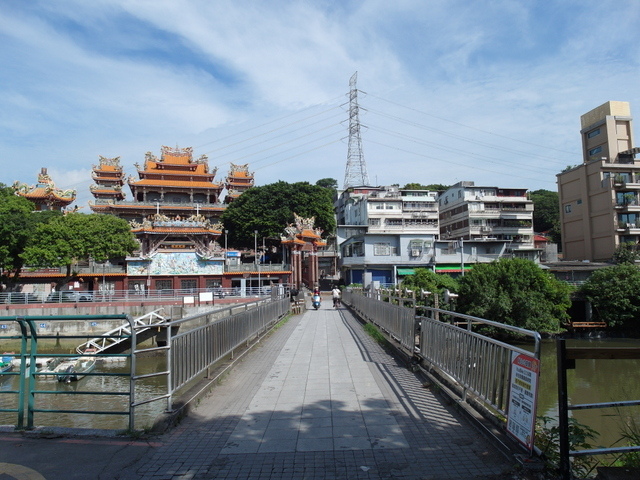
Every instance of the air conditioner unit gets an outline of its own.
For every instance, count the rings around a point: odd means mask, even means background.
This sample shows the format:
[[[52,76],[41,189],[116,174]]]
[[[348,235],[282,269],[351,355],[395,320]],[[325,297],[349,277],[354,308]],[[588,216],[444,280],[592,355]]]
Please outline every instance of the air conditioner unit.
[[[421,250],[419,249],[412,249],[411,252],[411,256],[416,257],[421,255]]]

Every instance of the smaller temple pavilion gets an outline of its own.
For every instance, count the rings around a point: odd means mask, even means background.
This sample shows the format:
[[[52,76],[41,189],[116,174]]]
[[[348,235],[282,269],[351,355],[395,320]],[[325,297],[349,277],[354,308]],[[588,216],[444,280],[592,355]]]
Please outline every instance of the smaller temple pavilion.
[[[52,179],[48,174],[46,168],[42,168],[37,180],[39,182],[35,185],[29,185],[16,181],[12,186],[16,194],[29,200],[35,204],[35,211],[52,210],[62,211],[74,201],[76,197],[76,190],[71,189],[63,190],[56,187]]]
[[[95,184],[90,186],[90,191],[99,203],[105,203],[112,204],[115,202],[125,200],[125,193],[123,192],[124,178],[124,174],[123,169],[120,164],[120,157],[108,158],[101,156],[99,158],[99,165],[93,167],[92,176]]]
[[[290,260],[292,275],[291,283],[294,287],[299,289],[303,286],[313,289],[317,284],[319,277],[319,272],[317,252],[327,246],[326,242],[321,238],[322,230],[315,227],[315,217],[304,218],[295,214],[295,223],[286,227],[285,231],[286,235],[282,237],[281,242],[283,246],[287,249]]]
[[[230,166],[230,170],[226,180],[225,186],[227,190],[225,198],[225,203],[230,203],[241,195],[246,190],[254,186],[254,177],[253,173],[250,173],[248,169],[248,164],[238,165],[231,163]]]

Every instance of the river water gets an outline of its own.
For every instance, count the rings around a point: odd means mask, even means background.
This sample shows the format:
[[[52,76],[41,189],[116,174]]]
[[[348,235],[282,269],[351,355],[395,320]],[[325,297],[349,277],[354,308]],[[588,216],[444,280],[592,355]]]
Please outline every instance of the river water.
[[[35,409],[72,410],[111,412],[116,411],[127,412],[128,396],[100,395],[87,395],[86,392],[129,392],[129,377],[111,375],[129,372],[129,362],[124,360],[115,361],[98,361],[93,373],[108,374],[110,376],[86,376],[78,381],[67,384],[58,382],[54,376],[37,376],[36,389],[53,393],[39,393],[35,395]],[[48,426],[126,430],[128,426],[128,416],[111,414],[105,415],[34,412],[34,426]],[[159,376],[136,381],[135,400],[139,401],[152,398],[166,393],[166,376]],[[166,409],[167,404],[165,399],[135,407],[135,429],[151,427],[156,417]],[[13,375],[0,381],[0,404],[4,408],[16,408],[18,395],[3,393],[12,390],[19,390],[19,375]],[[148,374],[166,370],[166,362],[164,357],[141,357],[136,358],[136,370],[138,375]],[[9,412],[0,412],[0,425],[17,425],[17,413]],[[57,350],[42,353],[69,353]]]
[[[567,379],[569,399],[569,404],[584,404],[634,400],[640,400],[640,383],[638,379],[640,372],[640,360],[576,360],[576,370],[567,370]],[[610,447],[614,445],[619,446],[626,443],[619,443],[624,426],[633,420],[640,426],[640,407],[625,407],[571,411],[571,415],[580,423],[588,426],[598,432],[598,437],[590,443],[594,446]],[[540,384],[538,402],[538,416],[546,416],[556,418],[558,414],[557,371],[556,345],[555,340],[546,340],[542,343]],[[590,347],[640,346],[640,341],[624,339],[577,339],[567,341],[567,347],[575,346]]]
[[[570,403],[578,404],[640,399],[640,383],[637,378],[640,371],[640,360],[577,360],[575,369],[567,372]],[[62,392],[55,395],[36,395],[36,408],[44,408],[77,410],[90,409],[103,411],[126,410],[127,397],[74,395],[68,392],[107,391],[128,391],[129,386],[127,377],[109,376],[91,376],[67,385],[51,380],[38,379],[38,389]],[[589,426],[600,434],[592,443],[596,446],[612,446],[621,438],[622,424],[633,418],[640,425],[640,407],[625,407],[624,410],[611,408],[605,409],[575,411],[571,414],[581,423]],[[538,416],[557,417],[557,381],[555,340],[544,340],[542,346],[542,355],[540,385],[538,399]],[[126,429],[128,425],[127,417],[114,415],[56,414],[35,412],[35,425],[89,428]],[[136,407],[135,426],[139,430],[152,425],[156,417],[166,409],[166,399]],[[166,393],[166,377],[160,376],[146,379],[137,383],[136,390],[137,401]],[[159,356],[145,357],[137,358],[137,374],[144,374],[163,371],[167,368],[165,358]],[[637,346],[640,342],[636,340],[568,340],[568,346]],[[128,364],[122,361],[97,364],[95,372],[106,373],[122,373],[128,371]],[[0,382],[0,391],[18,390],[18,376],[13,376]],[[15,425],[17,421],[16,413],[0,413],[0,425]],[[15,399],[16,395],[0,395],[0,406],[11,408],[8,396]],[[64,353],[59,351],[50,353]]]

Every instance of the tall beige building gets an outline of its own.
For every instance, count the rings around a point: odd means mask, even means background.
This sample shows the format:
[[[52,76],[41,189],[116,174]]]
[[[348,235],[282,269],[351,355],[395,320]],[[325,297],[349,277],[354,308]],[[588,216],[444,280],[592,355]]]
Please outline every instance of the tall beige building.
[[[581,116],[581,132],[583,151],[583,163],[557,175],[560,210],[563,254],[565,260],[609,261],[620,244],[627,242],[639,243],[640,238],[640,206],[638,194],[640,190],[640,160],[634,159],[640,148],[633,148],[632,119],[628,102],[610,101]]]

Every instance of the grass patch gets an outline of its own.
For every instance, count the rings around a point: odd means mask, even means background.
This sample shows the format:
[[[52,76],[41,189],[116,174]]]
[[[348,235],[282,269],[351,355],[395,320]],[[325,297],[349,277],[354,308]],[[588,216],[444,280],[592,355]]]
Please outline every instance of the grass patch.
[[[364,328],[365,332],[377,343],[382,346],[386,347],[388,344],[387,340],[384,336],[378,329],[376,326],[370,323],[365,323]]]
[[[291,314],[286,314],[272,329],[272,331],[275,331],[287,323],[292,316]]]

